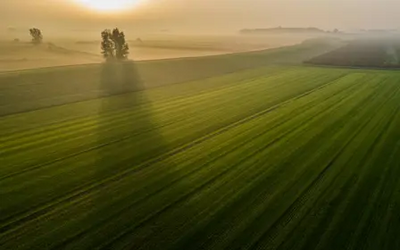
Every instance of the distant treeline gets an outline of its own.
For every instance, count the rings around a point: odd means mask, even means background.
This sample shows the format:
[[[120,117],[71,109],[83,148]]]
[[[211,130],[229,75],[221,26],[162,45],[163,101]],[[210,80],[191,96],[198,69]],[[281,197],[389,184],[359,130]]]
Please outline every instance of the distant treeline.
[[[269,28],[249,29],[244,29],[240,30],[240,33],[245,34],[270,34],[295,33],[301,33],[299,34],[306,33],[339,33],[339,30],[336,29],[332,31],[325,31],[321,29],[313,27],[304,28],[300,27],[276,27],[274,28]]]

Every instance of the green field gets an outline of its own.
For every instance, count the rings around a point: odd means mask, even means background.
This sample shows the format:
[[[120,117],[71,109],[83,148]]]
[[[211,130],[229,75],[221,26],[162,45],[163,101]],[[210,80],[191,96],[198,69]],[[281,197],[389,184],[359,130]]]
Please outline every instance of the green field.
[[[278,48],[270,50],[214,56],[160,60],[129,63],[120,67],[106,64],[92,64],[76,66],[58,67],[26,70],[11,72],[0,72],[0,116],[44,108],[49,106],[58,105],[111,95],[129,90],[138,90],[203,79],[243,70],[261,67],[268,65],[292,65],[301,63],[305,60],[310,59],[320,54],[335,48],[338,44],[311,40],[295,46]]]
[[[139,91],[95,98],[90,94],[82,99],[66,96],[69,101],[54,103],[41,92],[24,103],[15,95],[11,104],[0,105],[4,115],[0,118],[1,154],[0,181],[0,249],[289,249],[400,249],[398,234],[400,225],[400,72],[306,67],[274,64],[221,70],[204,77],[199,76],[169,84],[156,84],[149,89],[142,81],[131,88]],[[30,111],[29,106],[42,102]],[[9,84],[8,92],[15,92]]]

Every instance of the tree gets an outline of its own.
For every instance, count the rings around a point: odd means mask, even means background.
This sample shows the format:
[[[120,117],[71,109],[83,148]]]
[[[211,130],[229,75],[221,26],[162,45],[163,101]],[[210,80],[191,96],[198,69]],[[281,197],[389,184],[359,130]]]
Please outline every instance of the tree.
[[[31,28],[30,31],[30,33],[32,37],[32,43],[36,44],[40,44],[42,42],[43,38],[43,36],[41,30],[40,30],[36,28]]]
[[[119,31],[119,29],[115,28],[112,33],[112,40],[114,43],[115,50],[115,54],[116,58],[120,60],[122,59],[126,59],[128,54],[129,54],[129,47],[127,43],[126,42],[124,33]]]
[[[126,42],[124,33],[118,30],[120,29],[116,28],[112,30],[112,31],[107,29],[102,32],[101,35],[102,37],[101,48],[103,56],[107,59],[111,59],[115,58],[118,60],[122,60],[126,59],[129,53],[129,47],[127,43]]]
[[[102,53],[105,59],[110,59],[114,57],[114,49],[115,49],[113,41],[112,42],[110,33],[111,34],[110,30],[104,30],[101,34],[102,38],[101,47]]]

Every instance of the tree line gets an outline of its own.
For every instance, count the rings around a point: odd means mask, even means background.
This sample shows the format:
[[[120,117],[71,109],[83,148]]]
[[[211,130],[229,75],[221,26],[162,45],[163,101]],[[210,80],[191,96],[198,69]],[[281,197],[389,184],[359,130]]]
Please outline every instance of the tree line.
[[[106,60],[123,60],[127,59],[129,52],[129,46],[125,39],[125,34],[117,28],[113,29],[114,30],[106,29],[101,32],[101,53]],[[43,43],[43,38],[42,31],[37,28],[31,28],[29,31],[32,38],[31,42],[36,45]]]

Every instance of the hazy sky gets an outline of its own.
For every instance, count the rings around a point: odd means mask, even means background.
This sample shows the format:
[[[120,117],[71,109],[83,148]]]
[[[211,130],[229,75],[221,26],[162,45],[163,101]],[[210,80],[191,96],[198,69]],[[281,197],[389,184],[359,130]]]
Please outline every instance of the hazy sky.
[[[76,4],[76,0],[0,0],[0,14],[2,27],[22,27],[35,25],[42,27],[68,27],[72,29],[84,29],[96,26],[112,25],[120,25],[132,27],[139,29],[162,30],[162,29],[207,31],[224,30],[234,31],[243,28],[283,26],[313,26],[328,29],[338,28],[343,29],[374,28],[400,28],[400,0],[138,0],[144,3],[125,13],[97,13]]]

